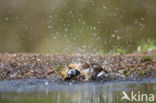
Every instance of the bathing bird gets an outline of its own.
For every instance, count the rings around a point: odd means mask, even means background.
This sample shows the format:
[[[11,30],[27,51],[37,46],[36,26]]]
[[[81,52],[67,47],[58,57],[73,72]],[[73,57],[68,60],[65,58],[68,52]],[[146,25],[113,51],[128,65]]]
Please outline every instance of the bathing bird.
[[[60,74],[65,80],[76,79],[81,79],[85,81],[87,81],[91,80],[92,76],[92,71],[93,67],[92,69],[88,64],[84,63],[85,64],[77,63],[72,63],[70,64],[61,70]]]
[[[65,79],[72,79],[80,75],[80,69],[81,69],[79,64],[71,64],[67,66],[61,70],[60,75]]]

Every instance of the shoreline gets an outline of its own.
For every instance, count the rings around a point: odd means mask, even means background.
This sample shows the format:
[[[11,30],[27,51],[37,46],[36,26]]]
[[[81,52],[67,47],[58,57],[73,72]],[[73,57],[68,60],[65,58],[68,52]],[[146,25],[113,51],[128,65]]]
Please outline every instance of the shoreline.
[[[108,71],[108,73],[117,73],[126,76],[121,79],[131,78],[135,78],[139,79],[144,78],[156,78],[156,51],[147,51],[149,52],[134,53],[130,54],[118,55],[89,55],[64,55],[44,54],[32,54],[20,53],[14,54],[16,53],[10,54],[8,53],[0,54],[0,80],[6,80],[27,79],[37,79],[41,78],[48,79],[52,79],[56,78],[58,79],[62,79],[60,75],[60,70],[71,63],[72,62],[79,62],[83,63],[86,62],[93,66],[96,66],[104,69]],[[121,78],[116,76],[115,77],[107,78],[101,78],[106,80],[106,81],[113,80],[117,80]]]

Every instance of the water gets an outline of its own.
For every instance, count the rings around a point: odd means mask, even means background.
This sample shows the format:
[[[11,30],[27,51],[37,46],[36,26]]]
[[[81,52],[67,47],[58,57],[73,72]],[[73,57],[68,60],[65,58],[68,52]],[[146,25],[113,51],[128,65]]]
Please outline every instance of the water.
[[[122,92],[124,91],[130,96],[132,91],[136,94],[140,93],[141,94],[148,94],[146,95],[152,94],[156,96],[156,80],[144,80],[136,82],[137,81],[114,81],[102,83],[97,82],[79,83],[69,83],[61,84],[55,83],[51,80],[43,79],[31,79],[27,80],[18,80],[4,81],[0,81],[0,103],[121,103],[121,99],[123,95]],[[131,103],[127,100],[123,100],[122,103]],[[135,102],[138,103],[145,103],[145,101],[141,102]],[[148,102],[151,103],[155,103],[153,102]]]
[[[44,0],[40,1],[36,0],[28,1],[30,0],[0,0],[0,53],[11,52],[17,53],[21,52],[28,53],[64,53],[62,54],[71,53],[90,54],[103,53],[118,53],[139,51],[156,49],[156,0],[146,1],[148,0]],[[49,80],[38,79],[40,80],[24,80],[4,81],[0,81],[0,103],[45,103],[43,102],[52,103],[115,103],[121,103],[122,92],[124,89],[129,95],[131,91],[134,91],[144,93],[152,93],[156,95],[156,84],[155,80],[150,80],[139,82],[121,82],[93,83],[71,84],[72,83],[61,85]]]
[[[156,49],[156,11],[156,0],[150,0],[150,3],[146,0],[96,0],[45,0],[38,2],[38,0],[29,1],[27,0],[0,0],[0,52],[20,52],[55,53],[105,53],[116,52],[116,49],[121,48],[124,52],[142,51],[140,50]]]

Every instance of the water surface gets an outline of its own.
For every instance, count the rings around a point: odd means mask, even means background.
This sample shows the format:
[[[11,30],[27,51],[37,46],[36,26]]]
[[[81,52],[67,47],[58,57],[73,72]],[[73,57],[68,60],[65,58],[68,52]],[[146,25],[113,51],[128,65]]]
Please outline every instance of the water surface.
[[[137,82],[131,81],[124,82],[122,81],[115,81],[103,83],[92,82],[86,83],[69,83],[61,84],[55,83],[51,80],[44,79],[32,79],[28,80],[20,80],[4,81],[0,81],[0,103],[122,103],[131,103],[127,100],[121,101],[121,97],[123,96],[122,91],[125,91],[130,97],[130,95],[132,91],[137,94],[139,91],[140,93],[141,94],[152,94],[156,95],[156,81],[154,80],[145,80]],[[139,103],[146,103],[144,102],[136,102]],[[153,103],[155,102],[150,102]]]

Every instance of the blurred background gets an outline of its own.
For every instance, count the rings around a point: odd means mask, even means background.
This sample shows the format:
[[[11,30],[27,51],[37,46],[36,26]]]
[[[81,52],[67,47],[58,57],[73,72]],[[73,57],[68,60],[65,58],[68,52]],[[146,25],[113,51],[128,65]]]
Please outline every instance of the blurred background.
[[[29,53],[105,53],[124,52],[128,53],[136,51],[140,51],[151,50],[156,49],[156,0],[39,0],[0,0],[0,53],[8,52],[12,53],[13,52],[20,53],[24,52]]]

